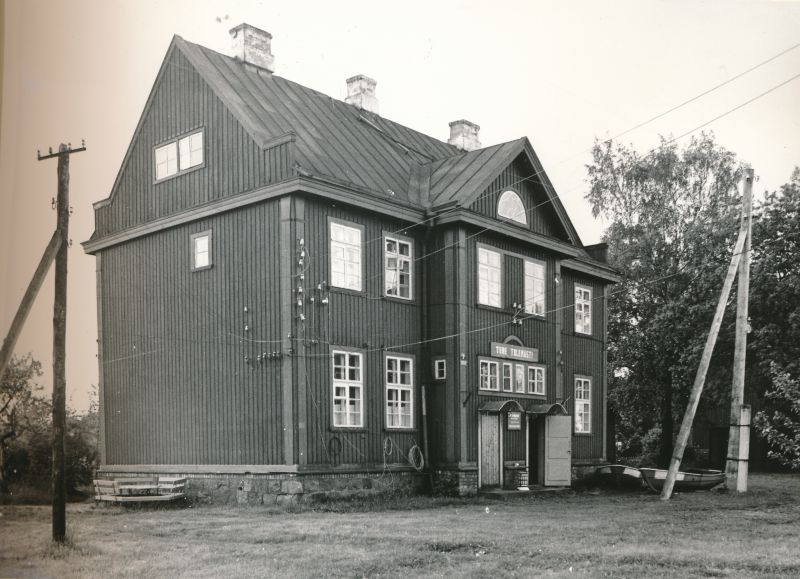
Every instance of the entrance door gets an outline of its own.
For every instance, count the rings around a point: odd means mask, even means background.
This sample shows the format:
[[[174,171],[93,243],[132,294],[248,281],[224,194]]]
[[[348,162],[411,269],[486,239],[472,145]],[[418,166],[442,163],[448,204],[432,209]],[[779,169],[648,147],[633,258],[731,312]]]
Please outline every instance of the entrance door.
[[[569,486],[571,482],[571,460],[572,418],[568,416],[559,416],[549,415],[545,417],[544,448],[544,486]]]
[[[501,467],[500,456],[501,452],[500,445],[500,415],[497,413],[482,413],[480,416],[480,433],[481,437],[480,460],[480,487],[484,488],[486,487],[499,486],[501,483],[500,465]]]

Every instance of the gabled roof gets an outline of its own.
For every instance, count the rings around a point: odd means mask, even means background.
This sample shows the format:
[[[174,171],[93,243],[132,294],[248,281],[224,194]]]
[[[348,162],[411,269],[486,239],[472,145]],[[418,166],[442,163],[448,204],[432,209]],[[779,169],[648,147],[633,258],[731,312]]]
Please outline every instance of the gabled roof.
[[[409,194],[409,178],[413,167],[458,154],[459,150],[453,146],[276,75],[272,75],[243,65],[234,59],[177,37],[173,41],[247,131],[261,147],[267,148],[271,142],[293,132],[296,140],[295,152],[298,169],[308,176],[318,174],[348,183],[385,197],[391,196],[417,206],[422,207],[421,200]]]

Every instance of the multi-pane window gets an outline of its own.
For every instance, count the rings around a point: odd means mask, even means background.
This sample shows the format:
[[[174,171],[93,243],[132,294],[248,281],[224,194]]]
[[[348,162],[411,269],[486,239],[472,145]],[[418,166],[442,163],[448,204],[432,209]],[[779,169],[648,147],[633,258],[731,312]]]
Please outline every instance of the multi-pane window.
[[[362,354],[338,351],[333,351],[332,355],[333,359],[333,427],[363,427],[363,375]]]
[[[362,290],[362,242],[361,238],[362,232],[360,228],[348,226],[337,222],[330,222],[330,229],[331,237],[330,244],[331,266],[331,286],[360,291]]]
[[[587,334],[592,334],[592,290],[588,287],[582,286],[575,284],[575,332]]]
[[[156,180],[160,180],[202,164],[203,160],[203,131],[198,131],[190,135],[160,146],[155,149],[155,172]]]
[[[446,360],[442,359],[439,359],[434,361],[434,380],[446,380]]]
[[[527,392],[528,394],[543,395],[545,394],[545,366],[532,366],[528,366],[528,383]]]
[[[509,190],[503,193],[499,198],[497,210],[498,217],[502,217],[516,222],[525,225],[527,224],[527,214],[523,203],[518,194],[513,191]]]
[[[192,264],[192,269],[197,270],[209,268],[212,264],[211,241],[211,232],[207,231],[201,233],[195,234],[190,237],[191,242]]]
[[[587,378],[575,377],[575,433],[591,433],[591,379]]]
[[[480,360],[479,366],[480,372],[480,379],[479,388],[482,390],[487,390],[498,391],[498,363],[490,360]]]
[[[386,356],[386,428],[413,428],[413,362],[411,358],[392,356]]]
[[[497,307],[501,307],[502,275],[502,255],[498,252],[479,247],[478,252],[478,303]]]
[[[513,365],[510,363],[503,363],[502,388],[503,392],[513,392]]]
[[[545,315],[545,267],[544,263],[526,260],[524,268],[524,280],[525,312],[536,315]]]
[[[526,385],[526,366],[522,364],[515,364],[515,389],[517,393],[525,393]]]
[[[412,245],[410,241],[387,237],[385,237],[385,267],[384,274],[386,295],[408,299],[412,298]]]

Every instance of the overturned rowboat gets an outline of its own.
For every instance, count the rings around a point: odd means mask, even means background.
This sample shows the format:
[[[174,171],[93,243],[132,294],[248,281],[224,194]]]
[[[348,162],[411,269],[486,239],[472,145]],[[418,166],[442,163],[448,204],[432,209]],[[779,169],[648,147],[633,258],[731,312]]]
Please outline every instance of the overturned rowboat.
[[[612,464],[598,467],[596,472],[599,477],[609,485],[619,488],[637,488],[642,486],[642,478],[641,471],[637,468],[619,464]]]
[[[685,492],[699,490],[707,490],[725,482],[725,473],[719,470],[701,469],[688,469],[677,472],[674,488],[675,492]],[[668,471],[666,469],[644,468],[640,468],[641,477],[646,487],[655,492],[660,492],[666,479]]]

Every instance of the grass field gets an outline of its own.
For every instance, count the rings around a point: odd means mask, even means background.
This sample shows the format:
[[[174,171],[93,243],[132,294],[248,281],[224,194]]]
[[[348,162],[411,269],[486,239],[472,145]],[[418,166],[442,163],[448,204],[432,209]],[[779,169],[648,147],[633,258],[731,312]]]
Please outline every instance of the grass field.
[[[196,507],[181,509],[131,509],[78,504],[68,507],[69,546],[55,548],[49,543],[50,511],[47,507],[0,506],[0,577],[238,577],[411,576],[684,577],[800,577],[800,475],[752,475],[750,493],[740,496],[713,491],[677,495],[667,504],[650,494],[595,491],[528,497],[504,502],[476,499],[469,501],[416,498],[365,504],[337,504],[325,511],[274,512],[261,508]]]

